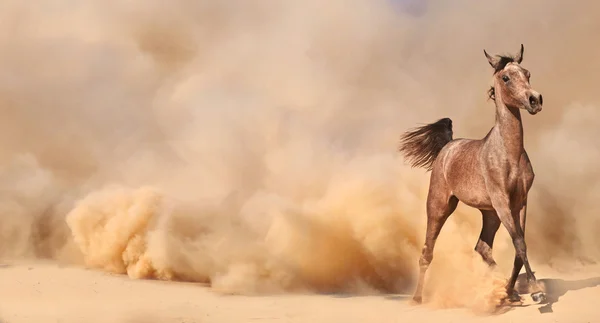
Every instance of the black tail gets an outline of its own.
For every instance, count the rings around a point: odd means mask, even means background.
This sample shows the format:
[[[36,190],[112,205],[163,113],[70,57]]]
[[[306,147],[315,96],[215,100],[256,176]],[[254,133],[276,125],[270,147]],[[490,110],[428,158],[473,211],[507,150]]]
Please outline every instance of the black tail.
[[[400,141],[399,150],[413,167],[422,167],[431,170],[433,163],[444,146],[453,139],[452,122],[451,118],[443,118],[434,123],[428,124],[408,131],[403,134]]]

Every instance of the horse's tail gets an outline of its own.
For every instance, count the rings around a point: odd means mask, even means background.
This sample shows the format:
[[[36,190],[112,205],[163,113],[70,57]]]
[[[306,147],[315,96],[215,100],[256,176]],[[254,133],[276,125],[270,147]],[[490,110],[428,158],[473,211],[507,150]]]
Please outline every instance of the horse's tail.
[[[422,167],[431,170],[433,163],[444,146],[453,139],[452,122],[451,118],[443,118],[436,122],[412,129],[404,133],[401,137],[398,150],[403,154],[405,159],[409,162],[412,167]]]

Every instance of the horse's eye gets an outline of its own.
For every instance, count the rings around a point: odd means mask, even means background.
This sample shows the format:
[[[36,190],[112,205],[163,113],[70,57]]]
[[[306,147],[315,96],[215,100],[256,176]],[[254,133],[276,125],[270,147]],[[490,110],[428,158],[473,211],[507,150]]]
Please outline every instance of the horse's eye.
[[[504,75],[503,74],[502,79],[504,82],[508,82],[510,80],[508,76]]]

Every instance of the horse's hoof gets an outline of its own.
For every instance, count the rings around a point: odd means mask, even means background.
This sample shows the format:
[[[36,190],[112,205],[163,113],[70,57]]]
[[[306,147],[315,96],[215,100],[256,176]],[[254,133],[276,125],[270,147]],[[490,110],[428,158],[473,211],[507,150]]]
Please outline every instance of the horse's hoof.
[[[513,290],[507,297],[507,300],[511,303],[520,303],[523,301],[521,297],[518,292],[517,292]]]
[[[536,292],[531,294],[532,300],[537,303],[542,303],[546,301],[546,297],[544,293],[540,291],[541,292]]]

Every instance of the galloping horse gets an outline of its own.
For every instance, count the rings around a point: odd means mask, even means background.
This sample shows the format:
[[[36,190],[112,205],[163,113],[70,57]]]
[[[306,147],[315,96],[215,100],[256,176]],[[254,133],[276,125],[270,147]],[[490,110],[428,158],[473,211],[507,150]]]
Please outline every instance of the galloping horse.
[[[494,70],[493,78],[494,84],[488,92],[496,107],[496,117],[495,124],[483,139],[453,139],[452,122],[448,117],[406,132],[401,139],[399,150],[413,167],[423,167],[431,172],[427,203],[427,225],[426,238],[419,262],[420,272],[413,300],[421,304],[425,274],[433,258],[433,250],[441,229],[460,201],[481,211],[483,222],[481,233],[475,249],[489,266],[497,265],[492,256],[493,241],[500,224],[504,225],[511,237],[516,252],[512,274],[507,285],[509,301],[521,301],[514,288],[519,273],[524,264],[528,282],[533,291],[531,297],[535,302],[545,301],[545,295],[540,288],[528,260],[524,236],[526,219],[527,197],[534,180],[534,171],[523,144],[523,126],[519,109],[527,110],[532,116],[541,111],[543,103],[542,95],[532,89],[530,83],[530,72],[521,66],[524,49],[522,44],[520,52],[513,56],[491,56],[484,50],[485,56]]]

